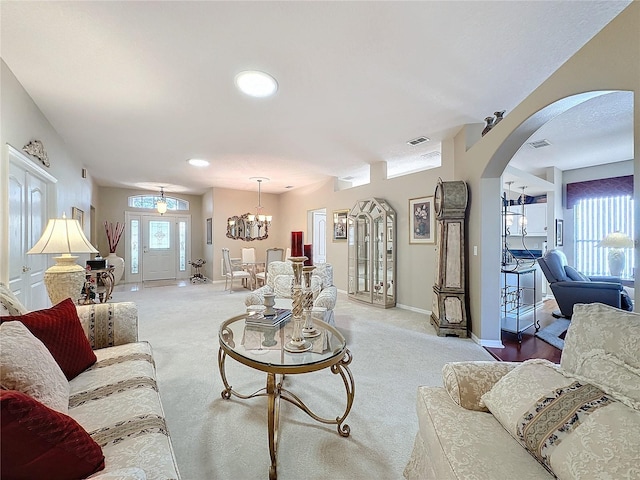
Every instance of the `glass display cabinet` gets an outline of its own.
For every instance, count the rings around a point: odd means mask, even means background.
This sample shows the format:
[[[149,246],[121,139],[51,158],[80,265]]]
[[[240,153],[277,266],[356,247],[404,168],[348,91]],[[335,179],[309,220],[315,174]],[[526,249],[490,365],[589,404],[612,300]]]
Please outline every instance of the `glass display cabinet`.
[[[396,237],[395,232],[395,225],[396,217],[395,212],[385,200],[376,198],[358,201],[350,211],[348,217],[348,294],[349,298],[384,308],[394,307],[396,303],[396,281],[395,267],[396,249],[394,243]]]

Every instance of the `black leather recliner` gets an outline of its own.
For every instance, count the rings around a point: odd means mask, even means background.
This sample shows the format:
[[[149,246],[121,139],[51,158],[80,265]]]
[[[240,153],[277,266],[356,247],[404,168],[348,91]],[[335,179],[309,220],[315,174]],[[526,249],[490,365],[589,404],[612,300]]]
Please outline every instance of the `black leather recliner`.
[[[550,286],[559,307],[560,315],[554,314],[554,316],[572,317],[574,303],[602,303],[629,311],[633,310],[633,304],[631,298],[625,290],[618,277],[608,276],[588,277],[567,264],[566,256],[562,251],[554,249],[548,251],[537,260]]]

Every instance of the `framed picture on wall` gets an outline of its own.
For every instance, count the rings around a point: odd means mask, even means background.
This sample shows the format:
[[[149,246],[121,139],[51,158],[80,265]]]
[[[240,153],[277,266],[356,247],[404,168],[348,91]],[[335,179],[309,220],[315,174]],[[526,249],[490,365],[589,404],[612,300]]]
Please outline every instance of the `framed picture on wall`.
[[[563,220],[561,219],[556,219],[556,246],[563,246]]]
[[[349,210],[339,210],[333,212],[333,241],[341,241],[347,239],[347,218]]]
[[[207,218],[206,221],[206,241],[208,245],[212,245],[212,218]]]
[[[435,221],[434,199],[433,195],[428,197],[415,198],[409,200],[409,244],[434,244],[436,236]]]
[[[74,207],[72,207],[72,218],[78,220],[78,223],[79,221],[81,227],[84,228],[84,212],[78,208]]]

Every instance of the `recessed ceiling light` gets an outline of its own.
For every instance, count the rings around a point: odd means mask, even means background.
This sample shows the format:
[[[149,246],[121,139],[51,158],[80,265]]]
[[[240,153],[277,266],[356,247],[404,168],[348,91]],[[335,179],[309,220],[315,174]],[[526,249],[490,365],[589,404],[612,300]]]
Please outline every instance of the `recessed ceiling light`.
[[[277,91],[278,87],[277,81],[270,75],[266,73],[258,71],[242,71],[235,78],[235,82],[238,88],[244,93],[250,96],[257,97],[267,97],[272,95]]]
[[[198,167],[206,167],[210,165],[210,162],[206,160],[202,159],[197,159],[193,158],[195,159],[190,159],[187,161],[190,165]]]

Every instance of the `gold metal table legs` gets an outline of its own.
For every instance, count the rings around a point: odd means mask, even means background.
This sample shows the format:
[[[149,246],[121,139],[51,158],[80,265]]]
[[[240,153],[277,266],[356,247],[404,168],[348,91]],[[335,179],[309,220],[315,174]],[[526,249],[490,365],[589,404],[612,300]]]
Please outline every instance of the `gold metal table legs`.
[[[218,357],[218,362],[221,378],[225,387],[221,393],[222,399],[229,399],[232,395],[242,399],[246,399],[263,396],[268,396],[268,405],[267,409],[269,450],[271,462],[269,473],[269,480],[277,480],[277,455],[280,408],[280,400],[284,400],[296,406],[312,418],[320,423],[336,425],[338,434],[343,437],[348,437],[350,433],[350,426],[344,423],[352,407],[355,394],[355,384],[352,373],[348,367],[352,360],[351,352],[347,348],[343,357],[335,364],[330,367],[333,374],[340,375],[344,383],[346,394],[346,408],[342,414],[334,419],[323,418],[317,415],[296,395],[283,387],[285,376],[277,373],[267,372],[267,378],[266,387],[259,390],[249,395],[244,395],[235,391],[226,378],[225,367],[226,353],[219,348]]]

